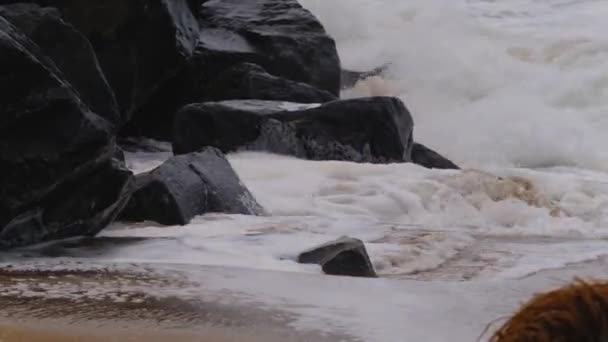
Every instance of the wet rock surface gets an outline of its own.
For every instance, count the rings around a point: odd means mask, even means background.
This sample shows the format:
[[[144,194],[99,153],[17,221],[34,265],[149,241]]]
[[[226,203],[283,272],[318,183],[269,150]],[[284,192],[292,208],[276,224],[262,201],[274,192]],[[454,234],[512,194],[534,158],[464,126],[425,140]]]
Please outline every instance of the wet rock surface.
[[[433,150],[429,148],[424,145],[418,143],[414,143],[412,149],[412,162],[419,165],[423,166],[427,168],[436,169],[460,169],[456,164],[441,155]]]
[[[74,26],[92,45],[102,68],[115,94],[125,121],[129,119],[137,109],[146,103],[157,88],[186,65],[194,50],[199,33],[199,26],[191,11],[191,4],[186,0],[137,0],[133,1],[111,0],[25,0],[39,5],[57,8],[61,13],[64,20]],[[0,0],[0,4],[19,2],[13,0]]]
[[[210,0],[199,4],[194,12],[200,27],[200,32],[193,55],[185,67],[177,72],[155,91],[149,102],[137,110],[132,121],[124,128],[123,135],[142,136],[168,141],[172,139],[171,129],[176,112],[184,105],[212,100],[241,99],[250,99],[254,98],[295,102],[326,102],[338,96],[340,87],[340,61],[334,41],[325,31],[321,23],[295,0],[229,1]],[[245,74],[235,66],[253,62],[265,72],[250,68]]]
[[[298,258],[298,262],[305,264],[320,264],[325,274],[360,277],[377,277],[376,273],[370,260],[364,245],[361,240],[348,237],[343,237],[301,253]]]
[[[328,92],[313,87],[305,83],[293,81],[279,77],[273,76],[260,66],[249,63],[242,63],[219,75],[216,81],[212,83],[207,92],[205,97],[211,101],[216,101],[236,99],[253,99],[283,101],[302,103],[322,103],[337,100],[336,96]]]
[[[386,73],[390,66],[390,64],[386,64],[388,65],[383,65],[368,71],[359,71],[344,69],[341,70],[341,85],[342,89],[346,89],[354,87],[357,83],[371,77],[381,76]]]
[[[110,87],[100,66],[93,48],[87,39],[71,25],[63,20],[60,13],[57,9],[48,7],[41,7],[35,4],[20,3],[6,6],[0,6],[0,15],[16,27],[40,48],[42,55],[56,66],[64,80],[77,90],[80,97],[90,108],[94,112],[114,124],[119,124],[122,120],[113,91]]]
[[[178,113],[175,125],[173,149],[175,153],[188,153],[204,146],[214,146],[225,152],[241,150],[257,150],[289,155],[312,160],[340,160],[360,162],[399,162],[410,161],[413,124],[410,114],[399,99],[386,97],[357,99],[336,101],[321,105],[306,105],[267,101],[230,101],[195,104],[187,106]]]
[[[25,245],[68,236],[95,234],[111,222],[121,208],[129,189],[131,173],[112,163],[114,148],[111,124],[91,111],[61,76],[60,71],[44,57],[40,48],[6,20],[0,17],[0,111],[0,232],[0,246],[7,247]],[[108,184],[101,184],[104,178]]]
[[[315,87],[329,92],[337,96],[340,88],[340,62],[334,41],[325,31],[321,23],[295,0],[271,0],[251,1],[229,0],[210,0],[204,2],[197,13],[202,29],[201,38],[197,47],[197,54],[209,69],[223,70],[222,66],[233,61],[257,63],[273,75],[309,84]]]
[[[228,162],[218,149],[207,148],[196,153],[173,157],[155,170],[136,176],[136,189],[130,201],[121,215],[121,220],[136,221],[153,221],[167,225],[186,225],[194,216],[212,212],[220,212],[236,214],[260,215],[265,212],[242,183]]]

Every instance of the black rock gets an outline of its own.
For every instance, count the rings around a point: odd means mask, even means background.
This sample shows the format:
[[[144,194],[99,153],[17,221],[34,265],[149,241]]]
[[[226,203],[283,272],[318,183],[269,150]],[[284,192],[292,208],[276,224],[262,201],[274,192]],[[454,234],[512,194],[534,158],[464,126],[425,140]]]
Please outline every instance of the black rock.
[[[399,99],[390,97],[373,97],[330,102],[322,105],[307,105],[269,101],[245,100],[214,102],[190,105],[183,108],[176,116],[173,144],[174,153],[181,154],[195,151],[204,146],[215,146],[225,153],[240,150],[256,150],[291,155],[301,158],[315,160],[337,160],[380,163],[397,162],[410,162],[413,123],[409,112]]]
[[[114,160],[118,162],[119,164],[125,166],[126,168],[126,157],[123,149],[117,144],[116,143],[114,150],[113,156],[112,156]]]
[[[358,82],[374,76],[379,76],[383,74],[387,71],[391,64],[386,64],[369,71],[356,71],[344,69],[341,72],[341,85],[342,89],[346,89],[354,87]]]
[[[252,1],[230,0],[209,0],[200,5],[195,13],[200,21],[201,33],[195,53],[188,66],[176,74],[158,89],[147,104],[136,112],[133,119],[121,132],[121,136],[143,136],[168,141],[172,138],[171,129],[176,112],[184,105],[215,100],[254,98],[284,100],[294,102],[325,102],[339,95],[340,85],[340,63],[334,40],[328,36],[319,21],[295,0],[264,0]],[[261,66],[266,72],[255,70],[254,77],[244,75],[250,71],[242,69],[228,70],[242,63],[251,63]]]
[[[136,190],[128,204],[121,215],[122,220],[139,222],[149,220],[168,225],[186,225],[194,216],[212,212],[218,212],[235,214],[260,215],[265,212],[242,183],[228,162],[218,149],[207,148],[199,152],[186,155],[173,157],[154,170],[136,177]]]
[[[0,231],[0,244],[3,248],[27,245],[34,243],[77,236],[93,236],[108,225],[113,222],[127,202],[133,187],[133,175],[117,161],[111,161],[99,166],[93,173],[81,179],[66,183],[63,188],[49,195],[42,206],[38,205],[14,218]]]
[[[62,20],[59,11],[53,8],[42,8],[34,4],[13,4],[15,5],[0,6],[0,14],[12,24],[29,37],[41,50],[43,54],[51,60],[60,71],[62,78],[68,82],[77,92],[82,100],[97,114],[103,117],[110,122],[116,124],[120,123],[121,119],[114,93],[109,86],[101,69],[94,51],[88,40],[71,25]]]
[[[322,266],[323,271],[327,274],[360,277],[377,277],[376,273],[370,260],[362,240],[347,237],[343,237],[337,240],[332,241],[304,252],[299,255],[298,262],[305,264],[318,264]]]
[[[317,89],[307,84],[293,81],[271,75],[261,67],[257,65],[249,63],[242,63],[221,74],[216,81],[212,82],[209,88],[205,93],[204,99],[210,101],[217,101],[237,99],[253,99],[283,101],[302,103],[322,103],[337,100],[337,97],[326,91]]]
[[[131,173],[113,165],[112,158],[115,150],[111,124],[90,110],[61,76],[61,72],[46,58],[38,47],[0,15],[0,245],[4,247],[20,246],[63,237],[94,234],[105,227],[121,209],[131,181]]]
[[[27,0],[23,2],[34,2],[40,5],[55,7],[61,11],[63,18],[87,37],[93,46],[106,77],[115,93],[121,111],[127,119],[141,106],[146,103],[158,88],[177,73],[186,65],[194,50],[199,33],[199,26],[191,11],[191,5],[188,0],[135,0],[131,1],[119,0]],[[16,1],[0,0],[0,3],[10,3]]]
[[[263,0],[253,1],[231,0],[209,0],[204,2],[197,13],[202,30],[197,52],[200,61],[205,64],[205,69],[211,71],[216,70],[220,71],[231,65],[241,62],[251,62],[261,66],[273,75],[309,84],[338,96],[340,88],[340,63],[334,40],[328,36],[320,22],[307,10],[300,5],[297,0]]]
[[[460,169],[456,164],[427,147],[423,145],[418,143],[414,143],[413,145],[411,158],[413,163],[432,169]]]

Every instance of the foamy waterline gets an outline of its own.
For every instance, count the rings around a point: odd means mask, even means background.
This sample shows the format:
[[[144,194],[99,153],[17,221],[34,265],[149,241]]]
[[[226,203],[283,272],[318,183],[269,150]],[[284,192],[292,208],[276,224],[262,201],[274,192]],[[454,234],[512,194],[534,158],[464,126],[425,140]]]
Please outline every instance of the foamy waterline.
[[[608,39],[603,32],[603,21],[608,8],[604,3],[595,1],[537,1],[523,0],[510,2],[458,1],[337,0],[333,1],[303,0],[303,4],[321,18],[329,32],[335,36],[345,67],[367,69],[390,63],[391,68],[383,80],[373,79],[348,92],[346,96],[362,96],[383,94],[400,96],[412,111],[416,125],[415,134],[417,139],[439,150],[460,163],[471,166],[490,165],[528,167],[572,166],[603,170],[608,170],[608,137],[604,133],[608,128]]]

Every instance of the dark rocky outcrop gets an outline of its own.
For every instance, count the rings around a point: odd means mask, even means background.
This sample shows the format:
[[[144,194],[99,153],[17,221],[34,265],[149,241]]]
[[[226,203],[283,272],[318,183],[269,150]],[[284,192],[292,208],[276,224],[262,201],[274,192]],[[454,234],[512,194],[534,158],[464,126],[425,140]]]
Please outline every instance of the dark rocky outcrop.
[[[423,166],[427,168],[436,169],[459,169],[459,167],[451,161],[441,155],[433,150],[423,145],[418,143],[414,143],[412,150],[412,162],[419,165]]]
[[[120,146],[116,145],[115,146],[113,156],[112,155],[113,159],[121,165],[126,167],[126,157],[124,151]]]
[[[90,110],[61,76],[61,72],[42,53],[40,48],[27,38],[5,19],[0,16],[0,247],[13,247],[77,235],[93,235],[106,226],[122,208],[129,191],[132,178],[130,173],[111,161],[115,151],[111,124]]]
[[[374,76],[380,76],[386,72],[390,66],[390,64],[386,64],[369,71],[356,71],[344,69],[341,72],[341,85],[342,89],[346,89],[354,87],[358,82]]]
[[[373,97],[331,102],[323,105],[306,105],[267,101],[228,101],[188,105],[180,111],[176,118],[173,148],[176,154],[192,152],[204,146],[215,146],[225,153],[238,150],[257,150],[290,155],[311,160],[338,160],[381,163],[392,162],[410,162],[413,122],[408,111],[399,99],[388,97]]]
[[[209,101],[231,99],[242,96],[246,99],[253,98],[283,100],[293,102],[325,102],[330,98],[325,92],[338,97],[340,86],[340,63],[334,40],[328,36],[319,21],[295,0],[267,0],[251,1],[229,0],[210,0],[202,3],[195,12],[200,23],[201,33],[194,55],[187,67],[175,75],[156,91],[150,102],[137,111],[129,125],[122,132],[122,136],[142,136],[169,141],[172,137],[170,128],[177,110],[184,105]],[[256,83],[243,84],[229,93],[213,90],[219,86],[225,90],[237,82],[222,74],[240,63],[253,63],[264,69],[270,75],[257,76]],[[285,85],[290,91],[282,92],[277,90]],[[302,83],[310,85],[306,90]],[[265,90],[254,87],[265,86]]]
[[[156,90],[167,80],[174,76],[186,65],[193,53],[199,33],[199,26],[191,11],[192,5],[188,0],[135,0],[131,1],[115,0],[28,0],[24,2],[34,2],[43,6],[56,7],[61,11],[63,18],[81,32],[92,44],[109,83],[114,91],[122,113],[127,118],[150,99]],[[0,3],[17,2],[9,0],[0,0]]]
[[[412,142],[413,121],[402,101],[392,97],[375,97],[338,101],[341,82],[350,87],[358,80],[383,73],[385,66],[368,72],[342,71],[334,40],[328,36],[320,22],[295,0],[0,0],[0,249],[81,235],[93,236],[112,222],[121,211],[124,220],[154,220],[164,224],[186,224],[196,215],[211,212],[263,215],[263,210],[239,179],[222,153],[252,149],[316,160],[337,160],[378,163],[415,162],[428,167],[457,168],[453,163],[427,148]],[[150,150],[180,154],[153,171],[134,177],[125,167],[125,155],[116,142],[120,133],[125,151],[136,153],[147,147],[138,136],[169,140],[174,144],[150,144]],[[353,241],[333,243],[333,253],[326,250],[322,264],[326,272],[355,272],[351,266],[365,254]]]
[[[265,212],[241,182],[229,163],[218,149],[212,148],[207,148],[199,152],[173,157],[155,170],[136,176],[136,190],[127,206],[121,215],[122,220],[139,222],[149,220],[168,225],[186,225],[194,216],[212,212],[254,215],[260,215]]]
[[[162,85],[186,66],[194,50],[199,33],[198,26],[186,0],[155,0],[145,1],[101,0],[89,1],[73,0],[74,3],[81,3],[75,9],[79,24],[93,44],[122,109],[129,117],[149,100]]]
[[[88,40],[71,25],[63,21],[58,10],[46,7],[42,8],[35,4],[26,4],[22,3],[4,6],[0,6],[0,16],[2,16],[26,35],[38,46],[44,56],[52,61],[59,70],[61,75],[78,93],[81,99],[96,113],[112,123],[117,124],[121,122],[121,118],[113,92],[109,86],[101,69],[94,51]]]
[[[340,89],[340,63],[334,40],[327,35],[321,23],[307,10],[300,5],[297,0],[265,0],[253,1],[231,0],[209,0],[204,2],[197,13],[202,30],[197,52],[199,60],[205,64],[206,70],[225,70],[228,66],[241,62],[251,62],[261,66],[273,75],[309,84],[315,87],[329,92],[337,96]]]
[[[113,160],[100,165],[91,173],[62,185],[58,190],[52,193],[40,204],[12,219],[0,232],[0,247],[11,247],[27,245],[39,242],[78,236],[93,236],[108,225],[113,222],[127,202],[129,198],[128,194],[132,191],[132,173],[122,166],[120,162]]]
[[[337,97],[330,93],[313,87],[307,84],[278,77],[269,74],[261,67],[257,65],[249,63],[242,63],[220,74],[205,93],[205,99],[212,101],[217,101],[237,99],[253,99],[283,101],[302,103],[323,103],[337,100]]]
[[[309,264],[317,264],[322,266],[323,271],[327,274],[360,277],[377,277],[376,273],[370,260],[366,250],[364,244],[361,240],[347,237],[343,237],[301,253],[298,258],[298,263]]]

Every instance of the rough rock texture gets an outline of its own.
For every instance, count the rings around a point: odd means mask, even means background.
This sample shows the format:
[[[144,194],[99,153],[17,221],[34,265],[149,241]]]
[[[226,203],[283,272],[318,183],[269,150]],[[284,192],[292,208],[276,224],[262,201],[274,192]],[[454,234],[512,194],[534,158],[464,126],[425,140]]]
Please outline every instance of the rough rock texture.
[[[82,100],[97,114],[103,117],[110,122],[116,124],[120,123],[121,119],[114,93],[109,86],[101,69],[94,51],[88,40],[71,25],[63,21],[58,10],[51,8],[42,8],[35,4],[13,4],[15,5],[0,6],[0,16],[2,16],[26,35],[40,48],[42,53],[51,60],[60,71],[61,76],[76,90]]]
[[[221,74],[215,82],[211,83],[209,88],[205,93],[205,99],[212,101],[218,101],[236,99],[252,99],[285,101],[301,103],[322,103],[337,100],[337,97],[330,93],[313,87],[307,84],[293,81],[271,75],[261,67],[257,65],[249,63],[242,63]]]
[[[376,273],[370,260],[362,240],[347,237],[343,237],[337,240],[332,241],[304,252],[299,255],[298,262],[305,264],[317,264],[321,265],[323,270],[326,274],[362,277],[377,277]]]
[[[11,247],[77,235],[92,235],[105,227],[122,208],[130,188],[132,174],[113,163],[114,145],[111,126],[107,121],[93,113],[79,98],[66,81],[62,79],[60,71],[43,56],[39,48],[7,21],[0,16],[0,246]]]
[[[229,99],[244,95],[244,91],[256,92],[243,98],[278,99],[293,102],[328,102],[310,98],[312,92],[324,99],[328,97],[322,90],[336,97],[340,92],[340,63],[334,40],[328,36],[319,21],[295,0],[265,0],[251,1],[229,0],[210,0],[198,5],[195,13],[200,23],[201,33],[194,55],[187,68],[176,74],[156,91],[150,102],[137,111],[129,125],[122,132],[122,136],[143,136],[169,141],[172,137],[170,128],[177,111],[184,105],[212,100]],[[231,86],[234,81],[228,80],[220,74],[241,63],[252,63],[260,66],[275,78],[270,79],[265,74],[262,85],[258,79],[256,86],[271,85],[264,91],[249,87],[245,84],[230,94],[225,94],[212,90],[217,87]],[[290,91],[282,93],[277,90],[283,86],[290,87]],[[308,84],[313,87],[304,90],[304,86],[293,81]]]
[[[423,145],[418,143],[414,143],[413,145],[411,158],[413,163],[423,166],[427,168],[444,169],[460,169],[456,164],[434,151]]]
[[[374,97],[331,102],[323,105],[307,105],[268,101],[229,101],[195,104],[184,107],[176,116],[173,147],[175,154],[193,152],[204,146],[214,146],[225,152],[240,150],[257,150],[290,155],[311,160],[339,160],[380,163],[391,162],[409,162],[411,153],[413,122],[408,111],[399,99],[390,97]]]
[[[45,198],[43,204],[39,204],[17,216],[0,231],[0,246],[4,248],[27,245],[39,242],[78,236],[93,236],[112,222],[126,204],[133,184],[132,179],[132,173],[122,166],[120,162],[112,160],[99,165],[92,173],[84,175],[78,179],[67,182],[58,189]]]
[[[136,190],[127,206],[121,215],[121,219],[129,221],[144,221],[149,220],[168,225],[186,225],[194,216],[212,212],[219,212],[237,214],[260,215],[265,212],[241,182],[229,163],[218,149],[212,148],[206,148],[200,152],[174,157],[169,160],[155,170],[136,176]]]
[[[197,13],[202,29],[201,39],[197,48],[197,54],[210,70],[223,70],[226,66],[240,62],[251,62],[261,66],[273,75],[309,84],[315,87],[329,92],[337,96],[340,89],[340,63],[334,40],[327,35],[321,23],[295,0],[265,0],[253,1],[231,0],[209,0],[204,2]]]
[[[129,1],[117,0],[27,0],[24,2],[34,2],[44,6],[51,6],[60,9],[64,19],[74,25],[92,44],[107,78],[114,91],[122,113],[127,119],[141,106],[148,101],[154,91],[186,65],[194,50],[199,33],[199,26],[191,11],[191,3],[186,0],[135,0]],[[15,2],[10,0],[0,0],[0,3]]]

